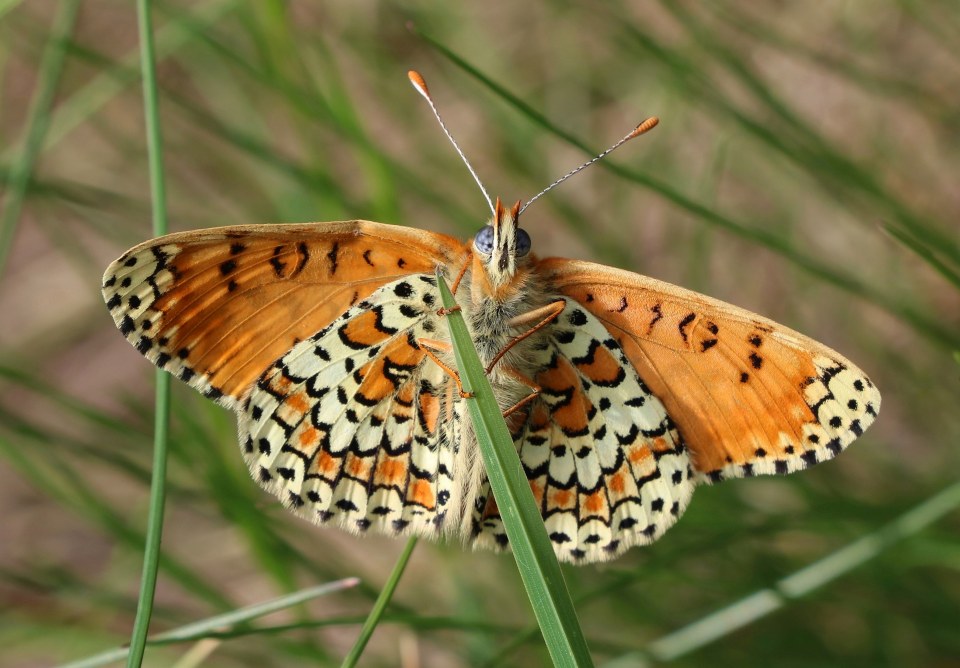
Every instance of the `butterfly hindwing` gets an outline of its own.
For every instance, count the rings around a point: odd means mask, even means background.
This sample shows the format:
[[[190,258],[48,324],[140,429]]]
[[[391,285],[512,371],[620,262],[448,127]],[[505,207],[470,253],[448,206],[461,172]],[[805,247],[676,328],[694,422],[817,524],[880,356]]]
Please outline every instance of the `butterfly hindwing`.
[[[441,369],[426,358],[416,339],[436,329],[435,312],[425,307],[437,296],[434,276],[416,274],[381,287],[315,335],[297,344],[261,376],[239,416],[240,440],[252,475],[298,514],[317,523],[331,523],[355,532],[371,530],[393,534],[412,533],[431,534],[442,528],[452,483],[450,466],[441,466],[447,457],[444,430],[449,405],[441,399],[448,381]]]
[[[647,277],[590,263],[553,258],[541,261],[538,266],[551,287],[574,300],[600,320],[625,353],[638,374],[663,403],[686,441],[698,480],[710,483],[731,477],[789,473],[835,457],[873,422],[879,409],[880,395],[865,374],[842,356],[819,343],[743,309]]]
[[[681,516],[693,490],[688,454],[680,436],[660,401],[641,380],[615,340],[591,313],[568,299],[561,317],[545,331],[549,333],[533,351],[534,380],[541,389],[540,397],[514,423],[514,437],[522,463],[541,510],[548,533],[560,558],[577,563],[612,559],[633,545],[653,542]],[[474,513],[473,530],[479,545],[504,545],[506,541],[499,515],[486,486]]]
[[[129,341],[147,358],[228,407],[235,407],[267,367],[300,341],[309,338],[382,285],[412,273],[432,273],[438,265],[448,263],[462,251],[462,243],[444,235],[364,221],[347,221],[298,225],[242,226],[178,233],[155,239],[131,249],[108,267],[103,280],[103,294],[115,322]]]

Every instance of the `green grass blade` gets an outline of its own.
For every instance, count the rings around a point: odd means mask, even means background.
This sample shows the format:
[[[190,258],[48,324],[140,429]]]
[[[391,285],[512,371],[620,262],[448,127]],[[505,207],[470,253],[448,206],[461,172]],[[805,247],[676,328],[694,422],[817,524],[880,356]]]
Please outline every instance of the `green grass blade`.
[[[802,597],[875,558],[894,544],[915,534],[960,506],[960,481],[942,490],[882,527],[775,583],[772,587],[757,591],[719,610],[650,643],[645,651],[623,656],[607,664],[607,668],[644,665],[647,656],[659,661],[672,661],[689,654],[784,607],[792,600]]]
[[[67,99],[52,112],[49,129],[41,145],[41,150],[46,151],[58,145],[85,122],[95,117],[110,101],[114,100],[141,76],[137,66],[140,54],[134,50],[104,68],[102,72],[80,87]],[[227,15],[235,9],[238,0],[221,0],[198,6],[189,18],[178,17],[172,19],[156,32],[156,54],[162,57],[175,53],[225,19]],[[0,151],[0,158],[8,158],[8,151]]]
[[[291,594],[214,616],[195,622],[153,636],[148,640],[152,644],[164,644],[197,640],[214,635],[219,637],[228,629],[280,610],[295,606],[318,597],[335,593],[356,586],[360,581],[355,578],[347,578],[337,581],[295,592]],[[62,665],[60,668],[93,668],[123,659],[129,655],[130,647],[120,647],[88,658]]]
[[[155,412],[154,449],[147,531],[144,552],[144,561],[136,615],[127,666],[132,668],[141,666],[152,611],[159,564],[165,501],[170,389],[169,384],[169,375],[159,369],[156,373],[156,397]]]
[[[369,640],[379,623],[385,610],[391,599],[406,567],[417,543],[416,537],[411,537],[408,541],[384,587],[381,591],[362,628],[359,636],[353,647],[341,664],[342,668],[351,668],[356,665]]]
[[[156,373],[156,396],[154,434],[154,451],[148,523],[142,578],[137,610],[127,663],[128,668],[138,668],[142,663],[153,605],[159,563],[163,518],[164,514],[170,391],[168,374],[158,369]],[[162,140],[160,129],[158,91],[150,0],[138,0],[137,9],[142,58],[143,90],[151,192],[153,231],[157,237],[167,232],[166,198],[163,165]]]
[[[936,249],[926,245],[921,241],[915,238],[909,232],[885,222],[881,226],[903,245],[922,258],[928,265],[956,287],[960,287],[960,274],[943,261],[937,254]]]
[[[451,312],[447,318],[463,389],[475,395],[467,401],[482,457],[522,579],[548,649],[555,666],[593,666],[592,661],[558,562],[501,411],[469,335],[464,319],[459,312]],[[438,273],[438,283],[444,307],[453,308],[456,303],[443,277]]]
[[[22,4],[22,0],[0,0],[0,19],[6,14],[19,5]]]
[[[75,24],[79,5],[79,0],[71,0],[61,4],[52,29],[50,39],[39,71],[37,89],[31,104],[22,154],[11,166],[2,210],[0,214],[0,275],[2,275],[14,236],[35,163],[40,152],[49,126],[54,97],[61,78],[66,52],[67,39]]]

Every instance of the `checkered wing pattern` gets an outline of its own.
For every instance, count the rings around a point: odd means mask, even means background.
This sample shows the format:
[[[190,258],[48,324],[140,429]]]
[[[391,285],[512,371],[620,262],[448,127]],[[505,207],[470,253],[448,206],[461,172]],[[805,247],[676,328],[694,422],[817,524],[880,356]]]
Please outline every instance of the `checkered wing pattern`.
[[[512,420],[514,440],[558,557],[571,562],[593,562],[615,557],[633,545],[653,542],[675,523],[685,509],[693,489],[692,471],[685,445],[662,403],[646,386],[617,343],[596,317],[569,299],[561,317],[547,329],[548,334],[533,351],[534,378],[542,393],[529,409]],[[472,527],[476,544],[494,547],[508,544],[497,508],[486,482],[474,508]]]
[[[329,522],[357,532],[369,529],[391,533],[432,533],[443,527],[453,472],[445,430],[452,410],[449,378],[418,347],[417,340],[437,329],[435,268],[461,261],[463,244],[444,235],[362,221],[300,225],[242,226],[173,234],[136,246],[108,267],[103,280],[103,296],[120,331],[148,360],[238,413],[241,449],[255,479],[299,514],[317,522]]]
[[[428,307],[437,297],[435,277],[416,274],[380,288],[321,331],[296,345],[262,374],[239,415],[240,442],[253,476],[299,515],[318,523],[330,523],[354,532],[376,531],[391,534],[434,534],[442,529],[452,489],[452,464],[445,426],[450,423],[453,396],[448,376],[417,346],[417,339],[436,330],[436,314]]]

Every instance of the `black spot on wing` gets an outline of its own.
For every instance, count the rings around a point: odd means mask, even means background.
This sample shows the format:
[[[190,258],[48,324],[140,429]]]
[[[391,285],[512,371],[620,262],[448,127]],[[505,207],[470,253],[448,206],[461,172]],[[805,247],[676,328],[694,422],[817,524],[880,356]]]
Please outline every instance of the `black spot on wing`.
[[[297,276],[301,272],[303,271],[309,259],[310,255],[309,250],[306,243],[302,241],[297,244],[298,263],[294,271],[292,272],[291,277]]]
[[[278,278],[283,278],[286,265],[286,263],[280,260],[280,256],[283,250],[283,245],[274,247],[273,254],[269,262],[275,273]]]
[[[648,325],[647,332],[648,337],[651,333],[655,324],[663,318],[662,309],[661,303],[657,303],[650,309],[654,316],[650,321]]]
[[[330,250],[327,254],[327,258],[330,263],[330,272],[331,276],[335,275],[338,268],[338,264],[339,242],[335,240]]]
[[[596,339],[593,339],[590,344],[586,353],[580,357],[571,358],[571,362],[577,365],[589,365],[593,363],[595,359],[595,355],[596,351],[601,345],[600,341]]]
[[[678,328],[680,334],[684,342],[688,342],[688,337],[686,329],[696,318],[696,314],[691,312],[684,317],[679,323]]]

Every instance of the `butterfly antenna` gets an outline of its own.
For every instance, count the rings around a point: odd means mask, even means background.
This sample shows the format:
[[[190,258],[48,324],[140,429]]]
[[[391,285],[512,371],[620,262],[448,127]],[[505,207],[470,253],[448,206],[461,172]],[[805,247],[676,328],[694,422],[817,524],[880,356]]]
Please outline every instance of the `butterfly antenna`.
[[[407,72],[410,81],[419,93],[425,98],[443,131],[464,163],[480,189],[487,202],[491,212],[495,214],[494,206],[490,197],[475,171],[467,158],[448,129],[433,101],[423,77],[417,71],[411,70]]]
[[[535,201],[566,180],[608,155],[628,141],[637,137],[647,132],[655,127],[659,122],[658,117],[651,117],[642,122],[632,131],[610,147],[598,155],[567,173],[552,183],[539,193],[527,201],[520,210],[518,216]]]

